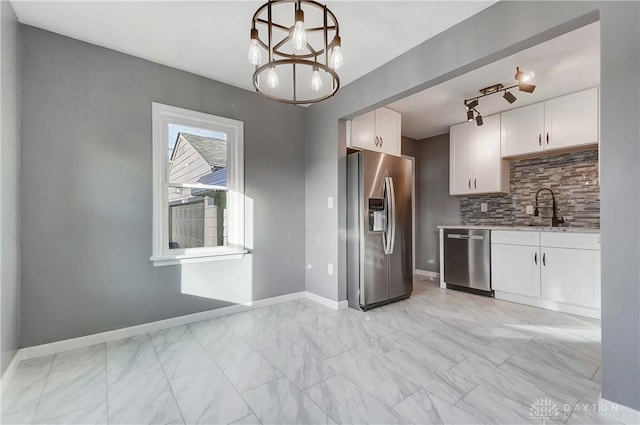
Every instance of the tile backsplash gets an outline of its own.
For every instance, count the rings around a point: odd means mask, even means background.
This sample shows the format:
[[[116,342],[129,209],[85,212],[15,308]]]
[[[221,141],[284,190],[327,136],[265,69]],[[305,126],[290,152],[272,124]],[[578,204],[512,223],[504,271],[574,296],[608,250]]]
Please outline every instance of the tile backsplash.
[[[600,189],[598,181],[598,149],[527,159],[510,161],[510,194],[498,194],[460,197],[461,219],[463,225],[548,225],[551,220],[551,208],[540,208],[540,217],[536,217],[532,214],[526,214],[526,205],[535,205],[535,192],[544,187],[553,190],[558,208],[558,215],[564,217],[565,222],[563,226],[596,228],[600,227]],[[539,194],[539,206],[552,206],[551,193],[544,191]],[[488,203],[488,212],[481,212],[481,203]]]

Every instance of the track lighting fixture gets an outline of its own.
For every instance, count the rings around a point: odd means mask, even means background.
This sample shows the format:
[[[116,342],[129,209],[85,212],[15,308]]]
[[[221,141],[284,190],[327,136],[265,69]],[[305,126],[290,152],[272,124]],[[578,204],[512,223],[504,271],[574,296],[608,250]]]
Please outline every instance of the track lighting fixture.
[[[524,92],[531,93],[535,90],[535,85],[530,83],[535,75],[533,72],[524,72],[519,69],[519,67],[516,67],[516,73],[514,77],[518,82],[518,86],[519,90]]]
[[[467,121],[471,121],[474,120],[474,112],[476,124],[479,126],[483,125],[483,118],[476,108],[478,107],[480,98],[501,92],[504,92],[503,97],[509,104],[513,104],[517,99],[515,95],[508,90],[518,87],[519,91],[530,93],[534,91],[536,86],[530,83],[534,76],[534,72],[525,72],[516,67],[515,79],[519,82],[517,84],[507,87],[505,87],[500,83],[489,86],[479,90],[481,94],[474,98],[463,100],[467,111]]]
[[[473,121],[474,119],[474,114],[473,110],[468,110],[467,113],[467,121]]]
[[[516,73],[514,77],[517,81],[526,83],[530,81],[535,76],[534,72],[524,72],[519,69],[519,67],[516,67]]]
[[[507,91],[506,90],[503,96],[503,97],[507,102],[511,104],[515,102],[517,99],[511,92]]]
[[[518,84],[519,91],[530,93],[531,93],[535,90],[536,86],[535,85],[522,82]]]

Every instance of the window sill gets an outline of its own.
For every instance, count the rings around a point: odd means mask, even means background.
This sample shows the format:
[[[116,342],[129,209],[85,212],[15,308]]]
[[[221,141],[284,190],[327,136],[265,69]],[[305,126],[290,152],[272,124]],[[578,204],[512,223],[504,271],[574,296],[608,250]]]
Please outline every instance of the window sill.
[[[162,266],[186,264],[193,263],[215,261],[240,259],[250,252],[245,249],[226,249],[213,253],[207,253],[187,254],[168,256],[153,256],[149,258],[153,263],[154,267]]]

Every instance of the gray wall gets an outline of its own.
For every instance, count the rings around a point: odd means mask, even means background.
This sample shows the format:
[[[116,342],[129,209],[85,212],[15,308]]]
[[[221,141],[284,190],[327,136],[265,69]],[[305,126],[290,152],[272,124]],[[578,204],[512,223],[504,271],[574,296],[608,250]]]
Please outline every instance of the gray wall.
[[[531,2],[499,2],[427,41],[341,89],[334,98],[309,108],[306,144],[306,234],[306,290],[336,300],[346,299],[345,256],[345,146],[343,138],[338,138],[338,121],[392,102],[597,20],[601,20],[601,140],[602,258],[603,266],[602,321],[603,343],[602,353],[603,397],[640,410],[640,319],[640,270],[637,262],[640,257],[640,193],[638,189],[639,131],[637,118],[640,114],[638,92],[640,35],[638,2]],[[335,276],[327,276],[324,263],[339,260]],[[337,209],[326,210],[327,194],[338,197]]]
[[[260,299],[304,290],[304,109],[272,102],[260,95],[120,53],[30,27],[21,26],[22,84],[21,232],[23,244],[22,347],[134,325],[228,305],[231,298]],[[151,105],[154,101],[245,121],[245,176],[248,216],[247,233],[253,233],[252,253],[241,260],[219,261],[178,266],[153,267],[151,261],[152,225]]]
[[[1,126],[0,143],[0,300],[0,332],[1,336],[0,343],[0,375],[4,373],[16,352],[19,345],[20,267],[19,209],[19,66],[18,23],[10,2],[2,1],[0,5],[0,51],[1,56],[0,85],[1,100],[0,107]]]
[[[439,273],[440,269],[438,225],[455,225],[460,224],[460,203],[457,197],[449,196],[449,133],[414,142],[415,143],[416,161],[416,261],[415,268],[422,270]]]
[[[600,156],[601,160],[602,306],[602,398],[620,403],[640,411],[640,268],[637,263],[640,258],[640,193],[638,189],[640,181],[640,127],[638,123],[640,112],[640,2],[620,4],[609,4],[601,8],[601,139]]]

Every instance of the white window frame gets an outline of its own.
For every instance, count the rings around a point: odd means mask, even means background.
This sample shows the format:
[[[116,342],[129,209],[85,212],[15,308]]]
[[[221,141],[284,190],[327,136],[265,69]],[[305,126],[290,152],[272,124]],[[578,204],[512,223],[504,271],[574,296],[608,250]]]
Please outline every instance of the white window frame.
[[[245,226],[244,205],[244,139],[243,122],[154,102],[152,102],[152,148],[153,170],[153,243],[151,261],[157,266],[240,258],[248,252],[245,248],[244,230]],[[172,182],[171,187],[222,189],[228,191],[227,204],[228,211],[227,246],[169,249],[168,202],[169,174],[168,165],[168,130],[170,124],[200,128],[227,134],[227,158],[228,164],[227,187],[221,187],[191,183],[177,184]]]

